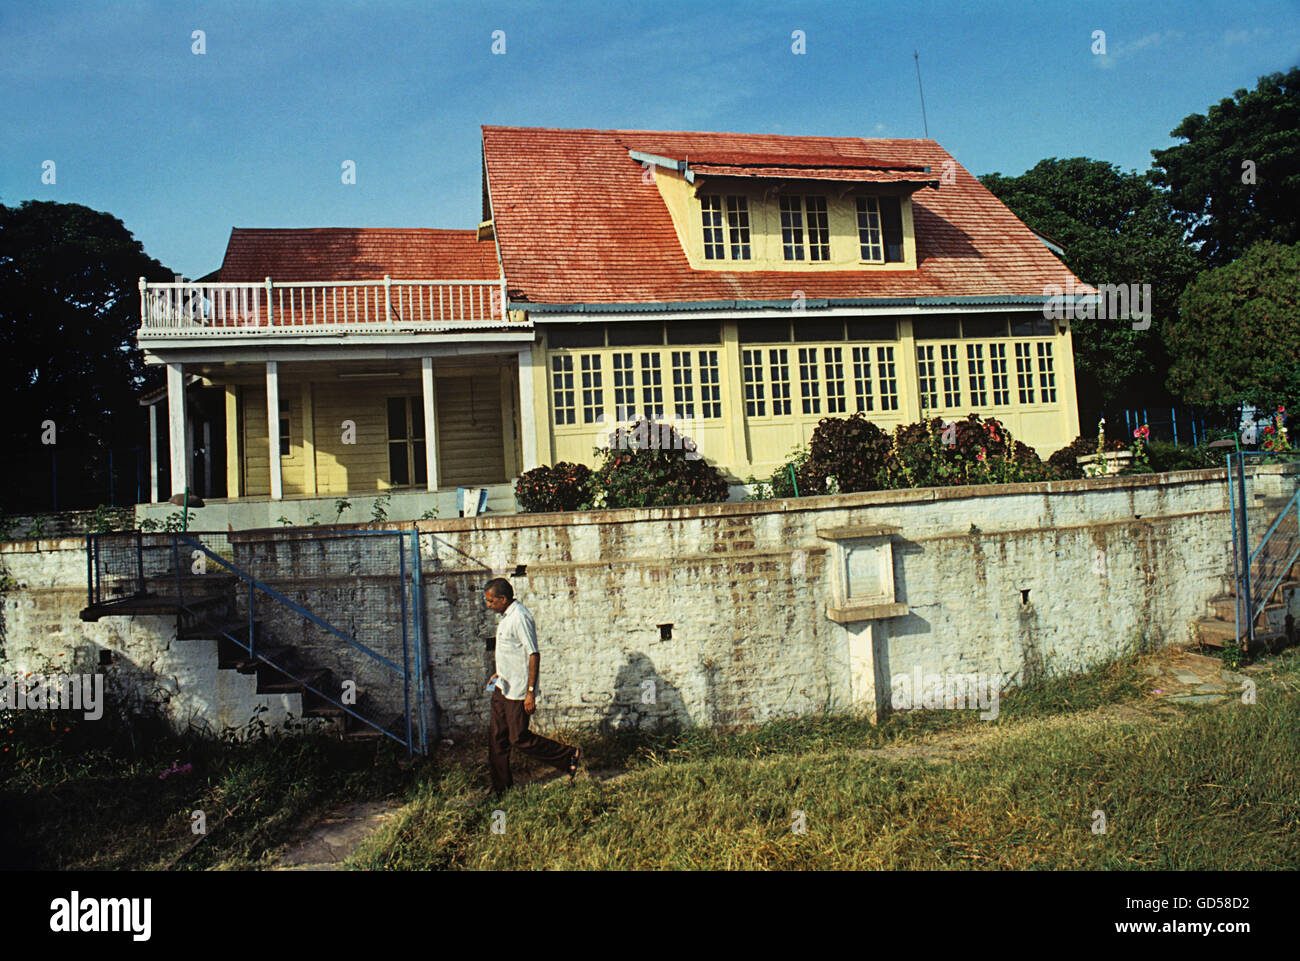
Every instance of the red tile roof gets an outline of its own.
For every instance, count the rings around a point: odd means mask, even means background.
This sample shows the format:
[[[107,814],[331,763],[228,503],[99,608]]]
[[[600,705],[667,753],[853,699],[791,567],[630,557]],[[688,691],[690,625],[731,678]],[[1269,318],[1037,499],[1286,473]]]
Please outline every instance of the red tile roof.
[[[634,303],[789,299],[797,288],[808,298],[845,298],[1042,296],[1045,284],[1083,286],[1022,222],[933,140],[826,138],[721,133],[578,130],[484,126],[483,147],[496,234],[511,295],[537,303]],[[912,194],[918,250],[917,270],[859,271],[724,271],[691,269],[656,185],[642,180],[643,166],[629,156],[629,149],[679,159],[775,163],[870,164],[880,168],[912,166],[955,175],[955,183],[923,188]]]
[[[498,280],[500,276],[494,242],[476,240],[476,231],[415,228],[315,228],[285,229],[233,228],[221,268],[212,279],[218,282],[258,282],[269,276],[274,281],[327,281],[382,280],[386,273],[396,280]]]

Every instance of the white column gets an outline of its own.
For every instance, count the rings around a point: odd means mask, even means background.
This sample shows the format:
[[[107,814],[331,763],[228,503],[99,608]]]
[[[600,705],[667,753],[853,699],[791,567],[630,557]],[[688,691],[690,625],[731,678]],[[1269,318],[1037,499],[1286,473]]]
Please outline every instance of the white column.
[[[159,502],[158,483],[158,454],[157,405],[151,403],[146,409],[149,421],[150,469],[150,504]]]
[[[851,708],[865,714],[873,725],[879,722],[883,708],[888,705],[881,702],[882,691],[879,676],[879,654],[883,649],[887,623],[881,619],[844,624],[848,639],[849,667],[849,692]],[[891,689],[885,688],[885,697]]]
[[[279,444],[280,435],[279,428],[280,413],[279,409],[277,361],[266,361],[266,384],[269,458],[270,492],[272,500],[282,500],[282,486],[281,463]]]
[[[167,364],[167,384],[169,423],[169,447],[172,495],[184,494],[188,485],[188,470],[189,452],[187,442],[187,422],[183,372],[182,364]]]
[[[521,472],[526,472],[539,466],[537,458],[537,440],[534,393],[534,382],[532,362],[532,345],[519,349],[518,356],[520,408],[520,430],[522,459]]]
[[[435,492],[438,488],[435,387],[434,382],[432,356],[422,357],[422,376],[423,414],[425,438],[427,490]]]

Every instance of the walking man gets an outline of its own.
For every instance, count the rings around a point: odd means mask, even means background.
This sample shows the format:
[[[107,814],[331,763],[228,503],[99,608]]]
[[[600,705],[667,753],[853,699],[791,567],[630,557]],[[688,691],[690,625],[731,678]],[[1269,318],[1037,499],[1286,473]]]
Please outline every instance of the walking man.
[[[492,693],[489,762],[493,792],[499,794],[514,784],[509,764],[511,748],[537,760],[550,764],[573,777],[577,772],[580,750],[528,731],[529,720],[536,708],[535,700],[540,660],[533,616],[514,596],[512,585],[505,578],[495,578],[485,586],[485,605],[492,611],[502,616],[497,626],[495,652],[496,672],[489,680],[494,686]]]

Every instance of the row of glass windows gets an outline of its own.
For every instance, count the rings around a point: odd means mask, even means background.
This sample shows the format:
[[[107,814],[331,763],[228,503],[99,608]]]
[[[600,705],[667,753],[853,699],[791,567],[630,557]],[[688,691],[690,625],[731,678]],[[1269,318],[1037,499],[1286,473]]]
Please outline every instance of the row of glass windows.
[[[779,199],[779,214],[783,260],[791,262],[828,262],[831,258],[828,208],[826,196],[782,195]],[[704,195],[700,197],[705,260],[748,260],[752,258],[751,227],[748,197],[741,195]],[[900,200],[895,197],[857,197],[856,218],[860,259],[869,262],[900,262],[904,259]]]
[[[659,419],[718,419],[722,417],[718,350],[681,350],[552,355],[550,374],[555,425],[605,424],[607,399],[612,400],[614,421],[623,422],[644,415]],[[899,410],[895,347],[886,345],[791,347],[771,346],[740,351],[746,417],[815,416]],[[916,345],[916,355],[921,410],[995,407],[1012,405],[1013,390],[1008,360],[1015,361],[1014,398],[1021,405],[1057,403],[1052,342],[1016,341],[1009,359],[1006,342]]]
[[[986,344],[917,344],[918,385],[921,410],[1006,406],[1012,403],[1006,342],[994,342]],[[1057,396],[1052,343],[1048,341],[1026,342],[1013,342],[1016,380],[1015,385],[1016,402],[1021,405],[1057,403]]]
[[[586,354],[576,355],[556,355],[551,358],[551,381],[554,416],[556,426],[606,423],[606,360],[608,365],[615,422],[631,420],[643,415],[658,420],[670,415],[678,420],[717,419],[722,418],[718,350],[682,351],[665,352],[616,352],[611,355]]]
[[[623,323],[555,325],[547,327],[547,342],[551,349],[721,344],[721,323],[716,320],[679,320],[675,321],[640,321]],[[743,344],[842,341],[898,341],[898,320],[892,317],[866,317],[838,318],[811,317],[797,319],[777,318],[742,321],[738,324],[738,340]],[[1005,337],[1047,337],[1055,334],[1054,323],[1035,312],[982,313],[955,317],[917,317],[912,320],[913,334],[916,340],[990,339]]]

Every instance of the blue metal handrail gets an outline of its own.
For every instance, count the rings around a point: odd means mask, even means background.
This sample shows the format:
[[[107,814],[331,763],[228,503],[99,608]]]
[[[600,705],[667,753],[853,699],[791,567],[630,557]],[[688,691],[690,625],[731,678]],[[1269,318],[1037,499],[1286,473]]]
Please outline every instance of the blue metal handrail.
[[[183,544],[200,552],[249,587],[249,619],[247,644],[223,628],[213,627],[213,631],[256,659],[265,662],[297,684],[388,737],[406,746],[410,755],[417,748],[411,710],[411,683],[416,682],[415,700],[419,714],[418,733],[420,753],[427,754],[429,726],[437,733],[437,718],[429,711],[423,666],[426,659],[422,609],[421,564],[418,532],[397,530],[339,530],[314,528],[311,534],[342,537],[381,536],[397,539],[403,653],[403,667],[308,610],[205,545],[199,538],[210,535],[199,532],[160,532],[150,535],[158,540],[156,547],[166,551],[170,539],[171,563],[176,575],[177,607],[193,616],[198,616],[187,599],[179,546]],[[292,672],[257,649],[256,622],[256,592],[264,594],[402,677],[406,734],[405,740],[380,726]],[[131,538],[137,555],[128,579],[136,581],[128,595],[116,600],[126,601],[147,596],[144,569],[144,533],[87,534],[88,606],[102,604],[104,589],[100,558],[100,542],[103,537]],[[405,538],[412,540],[409,562],[411,611],[407,613],[407,560]],[[410,651],[413,632],[415,651]],[[211,535],[227,536],[223,531]]]
[[[1293,496],[1274,520],[1254,551],[1249,550],[1248,510],[1245,483],[1246,460],[1248,456],[1267,462],[1282,463],[1295,462],[1296,458],[1267,451],[1235,451],[1226,458],[1236,594],[1234,608],[1234,635],[1238,642],[1245,636],[1254,644],[1256,621],[1266,607],[1269,598],[1300,555],[1300,547],[1295,548],[1265,591],[1256,596],[1252,569],[1290,511],[1295,510],[1300,526],[1300,490]],[[1234,462],[1236,467],[1234,484]],[[1246,622],[1243,630],[1243,616]]]
[[[249,584],[250,596],[249,612],[250,626],[249,644],[245,644],[227,632],[219,631],[222,635],[249,653],[253,657],[260,658],[297,683],[310,690],[364,723],[407,747],[409,756],[413,749],[409,728],[409,708],[407,713],[408,739],[404,741],[293,674],[263,654],[255,653],[253,590],[258,590],[341,639],[393,670],[402,677],[405,689],[409,692],[410,675],[384,656],[357,641],[305,608],[254,578],[188,535],[179,534],[174,537],[199,550],[235,575]],[[181,606],[190,612],[181,594]],[[406,639],[404,634],[404,656],[406,656]]]

